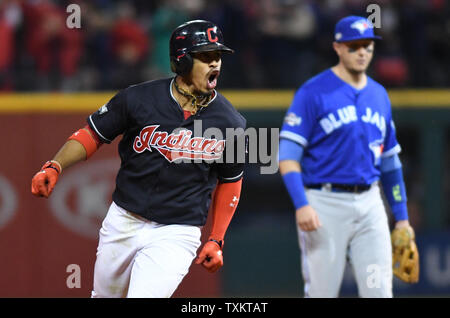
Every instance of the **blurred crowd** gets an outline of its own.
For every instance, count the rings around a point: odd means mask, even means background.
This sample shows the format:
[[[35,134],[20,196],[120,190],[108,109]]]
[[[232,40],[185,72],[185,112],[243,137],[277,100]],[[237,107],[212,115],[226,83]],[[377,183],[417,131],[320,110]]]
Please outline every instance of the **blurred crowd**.
[[[138,82],[172,75],[168,55],[168,41],[174,28],[187,20],[204,19],[215,22],[223,31],[226,44],[236,50],[235,54],[224,57],[220,87],[245,89],[260,88],[296,88],[308,78],[337,62],[332,46],[334,25],[341,18],[350,14],[370,16],[366,9],[371,2],[381,7],[381,28],[375,30],[384,39],[376,44],[375,58],[370,69],[370,75],[388,87],[448,87],[450,82],[450,4],[445,0],[369,0],[153,0],[134,0],[124,1],[102,0],[0,0],[0,91],[61,91],[116,90]],[[66,22],[71,13],[65,10],[73,2],[81,7],[81,28],[68,29]]]

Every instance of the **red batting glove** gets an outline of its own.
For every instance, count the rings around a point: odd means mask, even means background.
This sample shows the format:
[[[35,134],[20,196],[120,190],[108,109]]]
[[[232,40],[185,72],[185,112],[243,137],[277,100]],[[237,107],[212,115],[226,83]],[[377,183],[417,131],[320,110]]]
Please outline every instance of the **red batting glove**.
[[[54,187],[57,183],[58,177],[61,171],[61,166],[55,161],[47,161],[42,167],[40,171],[36,173],[32,179],[31,186],[31,190],[32,194],[40,197],[44,197],[48,198],[52,192]]]
[[[223,266],[223,259],[222,250],[220,246],[216,242],[212,241],[208,241],[203,247],[198,256],[195,262],[196,264],[200,264],[210,272],[212,273],[216,272],[219,268]]]

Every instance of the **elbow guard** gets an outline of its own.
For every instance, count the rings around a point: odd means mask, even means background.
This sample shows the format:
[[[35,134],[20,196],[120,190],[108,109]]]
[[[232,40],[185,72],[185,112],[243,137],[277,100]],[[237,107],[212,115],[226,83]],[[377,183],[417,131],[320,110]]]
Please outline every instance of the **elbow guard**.
[[[68,139],[69,140],[75,140],[82,144],[86,151],[86,160],[92,156],[97,150],[100,146],[102,144],[95,133],[91,130],[89,126],[85,126],[84,128],[80,129],[71,135]]]

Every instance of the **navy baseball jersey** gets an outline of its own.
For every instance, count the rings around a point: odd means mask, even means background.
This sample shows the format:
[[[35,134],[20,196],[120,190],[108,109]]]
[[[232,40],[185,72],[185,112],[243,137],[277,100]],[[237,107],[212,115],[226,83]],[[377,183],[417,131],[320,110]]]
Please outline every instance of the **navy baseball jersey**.
[[[116,179],[116,186],[113,196],[114,202],[121,207],[156,222],[163,224],[180,224],[201,225],[205,224],[213,190],[217,182],[236,182],[242,177],[244,164],[223,159],[221,163],[215,159],[225,156],[228,143],[226,132],[227,128],[240,128],[245,129],[246,121],[222,95],[216,91],[207,107],[201,107],[196,114],[185,119],[182,109],[172,94],[171,90],[173,78],[159,80],[151,81],[128,87],[117,94],[106,104],[87,118],[89,126],[95,131],[102,142],[109,143],[119,135],[123,135],[118,148],[121,161],[121,166]],[[222,138],[213,136],[209,138],[203,137],[205,130],[211,127],[219,128],[222,133]],[[202,132],[195,132],[194,120],[201,121]]]
[[[324,183],[357,184],[369,185],[379,179],[380,174],[379,167],[382,156],[389,156],[400,152],[400,146],[396,140],[395,127],[392,118],[390,101],[387,92],[379,83],[367,76],[367,86],[359,90],[346,83],[336,76],[330,68],[308,80],[296,93],[292,103],[285,117],[280,136],[296,142],[303,146],[305,150],[301,163],[302,167],[303,183],[307,185]]]

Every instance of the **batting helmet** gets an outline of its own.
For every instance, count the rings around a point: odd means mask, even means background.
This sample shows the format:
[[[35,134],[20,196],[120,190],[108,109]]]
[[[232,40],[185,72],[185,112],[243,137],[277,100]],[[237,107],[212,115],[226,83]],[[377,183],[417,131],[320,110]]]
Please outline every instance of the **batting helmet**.
[[[177,27],[173,32],[170,39],[170,60],[171,70],[178,75],[187,75],[191,70],[193,63],[191,52],[220,51],[231,53],[235,52],[223,44],[224,40],[221,30],[213,23],[205,20],[194,20],[185,23]]]

